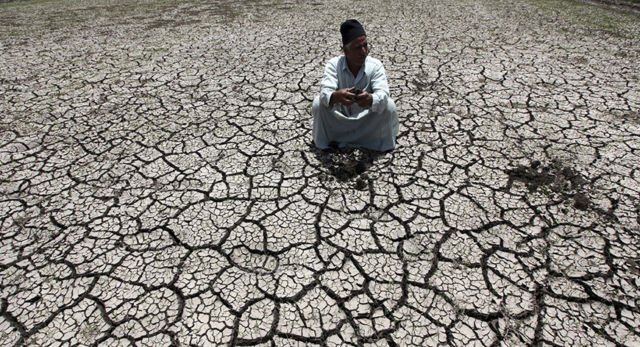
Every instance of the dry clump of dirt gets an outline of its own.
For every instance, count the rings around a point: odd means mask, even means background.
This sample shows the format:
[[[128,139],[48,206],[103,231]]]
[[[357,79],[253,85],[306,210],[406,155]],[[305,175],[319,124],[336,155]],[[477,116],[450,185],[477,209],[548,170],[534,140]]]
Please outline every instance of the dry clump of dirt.
[[[587,210],[592,203],[586,193],[586,189],[589,182],[584,176],[575,169],[564,165],[559,160],[552,160],[550,164],[544,165],[539,161],[536,160],[531,162],[529,166],[523,165],[504,171],[509,175],[508,189],[510,189],[514,181],[518,181],[524,183],[530,192],[535,192],[543,189],[553,194],[557,194],[566,199],[572,199],[574,203],[574,207],[580,210]]]
[[[327,170],[329,175],[336,179],[337,181],[344,182],[355,179],[354,183],[354,187],[359,190],[365,190],[368,186],[369,177],[366,172],[373,164],[374,161],[379,154],[378,152],[356,148],[338,148],[334,147],[322,153],[320,157],[322,164]]]

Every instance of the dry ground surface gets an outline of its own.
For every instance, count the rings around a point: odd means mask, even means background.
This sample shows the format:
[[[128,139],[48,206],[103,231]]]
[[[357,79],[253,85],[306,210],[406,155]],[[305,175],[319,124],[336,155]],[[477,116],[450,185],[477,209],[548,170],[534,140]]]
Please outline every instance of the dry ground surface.
[[[640,342],[640,24],[639,15],[570,1],[297,1],[68,1],[14,1],[0,6],[0,346],[96,345],[107,346],[215,345],[586,346],[638,346]],[[339,52],[338,23],[349,17],[359,18],[368,30],[372,56],[384,61],[401,120],[399,148],[385,155],[355,149],[322,154],[310,145],[310,102],[317,91],[324,63]]]

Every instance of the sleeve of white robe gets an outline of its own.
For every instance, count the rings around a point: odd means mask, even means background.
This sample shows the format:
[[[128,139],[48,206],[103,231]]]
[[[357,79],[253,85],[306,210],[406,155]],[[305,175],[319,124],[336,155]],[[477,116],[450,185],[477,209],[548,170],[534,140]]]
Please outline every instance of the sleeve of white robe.
[[[330,107],[330,101],[332,93],[338,88],[337,63],[337,59],[332,59],[325,65],[324,74],[321,82],[320,91],[320,100],[323,106]]]
[[[370,82],[371,87],[373,91],[372,97],[373,99],[370,111],[375,113],[380,112],[386,107],[389,94],[389,88],[385,72],[384,66],[380,63],[375,69],[371,77]]]

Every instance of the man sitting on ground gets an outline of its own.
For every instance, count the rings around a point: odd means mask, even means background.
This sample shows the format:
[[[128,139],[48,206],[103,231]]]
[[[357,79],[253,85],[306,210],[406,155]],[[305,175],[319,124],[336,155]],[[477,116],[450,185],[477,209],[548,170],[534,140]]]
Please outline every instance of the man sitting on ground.
[[[344,55],[332,58],[326,65],[321,85],[320,95],[315,97],[312,105],[313,125],[312,133],[315,146],[321,149],[340,147],[361,147],[377,151],[388,151],[395,148],[398,129],[398,120],[395,104],[389,96],[389,89],[383,65],[379,60],[368,56],[368,48],[367,37],[361,24],[355,18],[341,23],[342,48]]]

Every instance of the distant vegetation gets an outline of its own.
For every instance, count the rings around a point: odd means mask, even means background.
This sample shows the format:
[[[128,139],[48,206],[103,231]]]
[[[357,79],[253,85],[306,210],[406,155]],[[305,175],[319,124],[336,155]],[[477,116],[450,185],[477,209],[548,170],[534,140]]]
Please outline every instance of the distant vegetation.
[[[627,11],[617,10],[607,11],[603,11],[601,7],[597,6],[588,5],[589,2],[596,2],[612,4],[626,4],[628,8],[636,7],[640,4],[640,0],[590,0],[586,1],[574,0],[535,0],[530,2],[539,8],[567,21],[574,27],[581,27],[590,30],[597,30],[606,32],[612,35],[630,38],[638,37],[638,18],[640,13],[631,10]]]

